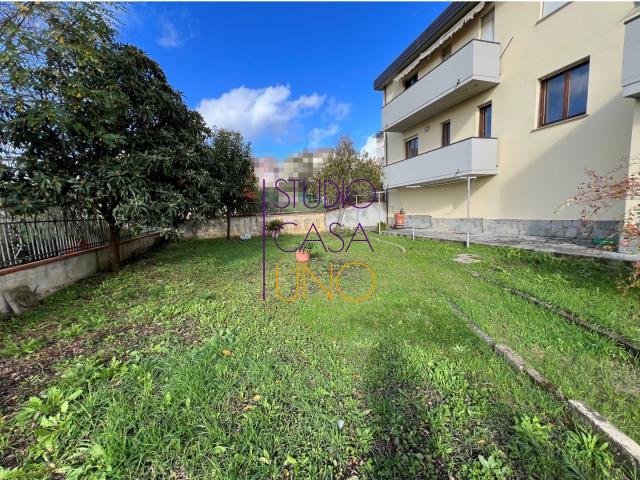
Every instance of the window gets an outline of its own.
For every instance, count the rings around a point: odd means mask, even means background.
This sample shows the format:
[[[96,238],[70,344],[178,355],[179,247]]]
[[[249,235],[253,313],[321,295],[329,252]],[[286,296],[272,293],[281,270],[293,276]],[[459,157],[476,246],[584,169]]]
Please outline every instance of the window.
[[[451,42],[443,47],[442,54],[442,59],[443,61],[447,59],[450,55],[451,57]]]
[[[492,104],[490,103],[479,108],[480,117],[479,132],[479,137],[490,138],[492,135]]]
[[[558,10],[559,9],[569,2],[567,1],[542,1],[542,16],[543,18]]]
[[[492,11],[483,16],[481,20],[481,40],[494,41],[494,11]]]
[[[447,146],[451,143],[450,140],[450,121],[445,121],[447,122],[442,123],[441,145],[443,147]]]
[[[416,72],[410,77],[404,81],[404,86],[405,90],[409,88],[416,83],[417,83],[418,79],[418,73]]]
[[[405,154],[406,158],[409,158],[414,157],[418,155],[418,137],[415,137],[406,141],[405,142]]]
[[[541,90],[539,120],[539,126],[543,126],[587,113],[586,112],[589,69],[589,62],[584,62],[541,81]]]

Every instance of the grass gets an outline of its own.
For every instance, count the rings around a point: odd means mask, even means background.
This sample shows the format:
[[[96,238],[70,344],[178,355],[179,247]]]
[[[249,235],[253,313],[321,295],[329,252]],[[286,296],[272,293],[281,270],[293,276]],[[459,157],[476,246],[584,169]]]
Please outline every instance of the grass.
[[[524,250],[508,249],[502,251],[486,253],[488,261],[497,253],[500,261],[494,265],[486,264],[480,267],[494,278],[535,295],[540,298],[574,312],[586,320],[632,339],[636,344],[640,344],[640,296],[637,289],[624,291],[620,288],[631,273],[631,268],[622,264],[608,264],[590,260],[575,261],[569,258],[548,256]]]
[[[268,247],[268,300],[261,302],[261,241],[187,241],[169,245],[113,275],[96,276],[57,293],[22,318],[1,323],[0,372],[7,380],[0,389],[4,416],[0,426],[1,478],[278,478],[282,479],[415,478],[623,478],[624,472],[596,436],[572,424],[563,405],[507,366],[449,310],[453,299],[487,332],[515,349],[571,397],[582,400],[605,415],[636,440],[640,439],[638,364],[616,346],[467,273],[473,268],[584,314],[595,322],[630,330],[618,314],[637,311],[638,297],[621,293],[616,284],[622,272],[613,267],[575,259],[559,260],[540,254],[520,254],[506,249],[472,248],[483,261],[470,267],[451,262],[463,249],[457,245],[427,241],[392,240],[406,249],[372,239],[373,252],[364,244],[353,244],[348,253],[330,254],[314,248],[311,269],[328,285],[329,272],[353,260],[365,262],[377,273],[377,287],[371,298],[361,303],[345,302],[338,294],[330,301],[322,289],[309,280],[306,299],[294,302],[279,301],[274,293],[275,263],[279,264],[282,296],[294,292],[293,258]],[[345,267],[339,281],[346,295],[364,296],[370,284],[364,269]],[[281,236],[282,244],[293,245],[301,238]],[[577,301],[571,291],[578,292],[591,303]],[[532,273],[542,280],[527,283]]]

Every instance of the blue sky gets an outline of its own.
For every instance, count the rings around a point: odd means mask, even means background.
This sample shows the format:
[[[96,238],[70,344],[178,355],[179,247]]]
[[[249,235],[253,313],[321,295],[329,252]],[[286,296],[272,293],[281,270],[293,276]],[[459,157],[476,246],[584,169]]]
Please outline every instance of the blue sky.
[[[306,148],[332,146],[341,134],[349,134],[358,148],[364,146],[369,136],[380,129],[381,94],[373,90],[373,79],[446,7],[446,3],[129,3],[127,14],[123,16],[122,40],[139,46],[162,66],[173,86],[182,92],[190,106],[199,109],[209,124],[240,130],[252,144],[255,155],[282,158]]]

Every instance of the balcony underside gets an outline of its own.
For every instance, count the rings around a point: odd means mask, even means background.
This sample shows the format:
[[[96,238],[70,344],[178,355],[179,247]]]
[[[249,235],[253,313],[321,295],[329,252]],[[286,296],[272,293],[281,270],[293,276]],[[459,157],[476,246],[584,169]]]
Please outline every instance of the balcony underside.
[[[443,111],[453,107],[472,97],[497,85],[499,82],[492,78],[489,79],[475,76],[468,79],[458,84],[454,87],[435,98],[418,106],[404,117],[384,130],[391,132],[403,132]]]
[[[390,132],[403,132],[423,121],[499,84],[500,80],[500,44],[477,39],[473,39],[425,75],[412,86],[393,99],[382,108],[382,125],[384,130]]]
[[[494,138],[481,138],[473,137],[414,157],[390,164],[384,167],[385,181],[385,187],[389,189],[427,185],[431,185],[471,176],[481,176],[496,175],[498,171],[498,140]]]

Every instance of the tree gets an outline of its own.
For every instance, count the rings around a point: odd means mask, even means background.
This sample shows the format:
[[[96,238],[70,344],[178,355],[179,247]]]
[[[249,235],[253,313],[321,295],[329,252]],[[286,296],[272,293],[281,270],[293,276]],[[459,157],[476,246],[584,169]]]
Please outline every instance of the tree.
[[[170,86],[160,66],[135,47],[113,42],[114,31],[109,11],[97,4],[57,4],[53,7],[27,4],[27,11],[5,13],[0,31],[9,33],[2,37],[2,78],[8,80],[1,93],[0,131],[3,148],[15,152],[11,162],[5,162],[1,185],[5,207],[20,213],[40,212],[55,206],[102,216],[110,228],[110,268],[117,271],[120,265],[119,244],[121,227],[126,224],[171,228],[188,219],[199,219],[212,216],[218,208],[218,183],[209,170],[210,149],[206,142],[210,132],[199,114],[188,109],[179,93]],[[24,24],[34,24],[33,28],[21,30]]]
[[[231,216],[247,212],[251,206],[252,202],[257,198],[256,193],[257,179],[255,175],[250,144],[244,142],[242,135],[238,132],[219,128],[215,128],[211,137],[211,156],[217,172],[217,177],[220,181],[220,203],[227,222],[227,240],[230,236]]]
[[[583,209],[583,220],[588,221],[593,218],[599,213],[612,207],[620,202],[624,202],[628,205],[624,221],[622,235],[619,244],[622,249],[636,250],[640,248],[640,160],[630,160],[629,165],[623,165],[617,171],[604,175],[592,170],[586,170],[588,180],[580,185],[577,194],[566,202],[563,206],[572,205],[581,205]],[[630,282],[631,287],[640,287],[640,262],[635,262],[635,269]],[[619,170],[625,170],[621,175]]]
[[[372,184],[376,192],[382,189],[383,172],[379,163],[373,159],[365,152],[360,153],[355,150],[353,143],[348,136],[342,136],[321,169],[309,182],[307,186],[308,192],[319,197],[325,194],[325,205],[335,205],[339,208],[338,223],[341,223],[345,208],[354,202],[356,196],[361,199],[372,200]],[[356,180],[366,180],[367,182],[362,181],[354,182]],[[335,182],[335,186],[330,182]]]

